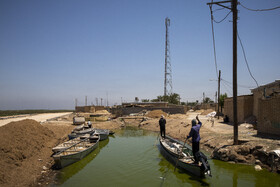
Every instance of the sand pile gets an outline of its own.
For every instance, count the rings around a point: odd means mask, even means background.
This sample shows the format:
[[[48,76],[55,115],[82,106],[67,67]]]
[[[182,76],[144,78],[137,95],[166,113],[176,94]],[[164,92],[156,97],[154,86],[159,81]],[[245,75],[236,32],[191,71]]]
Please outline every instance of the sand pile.
[[[13,122],[4,126],[0,127],[0,180],[0,186],[4,185],[7,183],[11,184],[13,182],[19,185],[18,183],[14,182],[20,180],[22,173],[27,169],[21,169],[26,160],[36,155],[45,147],[46,142],[50,141],[54,135],[54,133],[36,121],[32,120],[21,120],[23,121]]]
[[[95,114],[107,115],[111,114],[106,110],[99,110],[94,113]]]
[[[167,113],[166,113],[161,110],[155,110],[147,112],[145,116],[147,117],[154,118],[160,118],[162,114],[163,115],[166,117],[167,115]]]

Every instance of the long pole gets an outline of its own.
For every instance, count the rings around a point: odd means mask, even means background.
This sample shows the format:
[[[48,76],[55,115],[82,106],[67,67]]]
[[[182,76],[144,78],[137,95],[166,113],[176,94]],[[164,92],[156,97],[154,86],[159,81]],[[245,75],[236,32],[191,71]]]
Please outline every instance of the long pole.
[[[219,70],[218,84],[218,118],[219,120],[220,110],[220,86],[221,74],[221,70]]]
[[[237,111],[237,17],[238,19],[237,12],[237,0],[232,0],[232,4],[233,22],[233,104],[234,128],[234,145],[237,145],[238,143],[238,130]]]

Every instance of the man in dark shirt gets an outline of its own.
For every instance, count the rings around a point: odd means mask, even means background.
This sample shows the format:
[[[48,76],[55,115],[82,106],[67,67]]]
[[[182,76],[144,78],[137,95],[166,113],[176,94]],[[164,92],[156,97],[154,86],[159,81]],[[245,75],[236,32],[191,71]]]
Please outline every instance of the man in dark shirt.
[[[159,121],[160,131],[161,137],[164,137],[165,139],[165,128],[166,120],[165,120],[163,115],[161,115],[161,117]]]
[[[196,118],[198,122],[198,124],[194,118],[192,121],[192,127],[188,136],[187,135],[187,139],[191,137],[192,137],[192,148],[193,154],[195,161],[196,165],[198,163],[198,159],[196,155],[197,152],[199,152],[199,143],[201,138],[200,137],[199,131],[202,125],[202,124],[199,119],[197,114]]]

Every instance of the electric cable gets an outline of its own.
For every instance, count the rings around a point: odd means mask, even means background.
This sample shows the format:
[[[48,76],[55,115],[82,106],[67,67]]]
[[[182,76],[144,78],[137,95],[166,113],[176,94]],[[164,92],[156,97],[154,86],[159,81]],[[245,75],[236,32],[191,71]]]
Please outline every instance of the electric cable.
[[[256,87],[243,85],[238,84],[238,87],[247,88],[252,89],[250,88],[254,88]],[[221,80],[228,83],[232,85],[232,82],[230,82],[226,80],[221,78]]]
[[[213,19],[215,23],[220,23],[224,21],[229,15],[231,12],[230,10],[228,13],[222,20],[218,21],[215,20],[213,16]]]
[[[217,64],[216,53],[215,42],[214,29],[213,22],[213,18],[212,5],[209,5],[210,10],[211,14],[211,19],[212,33],[213,42],[214,56],[215,64],[217,79],[218,77],[218,71]]]
[[[225,86],[229,86],[227,85],[223,82],[221,83],[223,84],[225,89],[228,91],[229,95],[233,96],[232,95],[232,92]]]
[[[225,9],[225,7],[221,8],[219,8],[212,11],[214,12],[219,11]]]
[[[258,83],[252,74],[248,64],[245,52],[243,45],[238,32],[237,33],[237,34],[240,44],[242,48],[243,54],[247,67],[248,70],[250,75],[255,82],[257,86],[258,87],[259,87]]]
[[[239,2],[240,5],[244,8],[251,11],[269,11],[273,10],[278,9],[280,8],[280,6],[275,7],[267,9],[253,9],[245,7],[244,5]]]

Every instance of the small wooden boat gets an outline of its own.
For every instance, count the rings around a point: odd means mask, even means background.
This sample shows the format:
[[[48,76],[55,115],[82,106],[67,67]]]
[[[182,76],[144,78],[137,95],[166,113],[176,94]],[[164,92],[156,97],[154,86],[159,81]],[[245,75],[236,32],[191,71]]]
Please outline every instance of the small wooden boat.
[[[207,162],[207,158],[203,153],[199,152],[199,157],[198,155],[199,162],[198,164],[194,163],[194,158],[192,154],[192,150],[190,146],[186,145],[183,148],[183,144],[181,141],[174,139],[169,136],[166,136],[166,138],[160,138],[160,143],[161,153],[170,161],[178,167],[182,168],[184,170],[197,176],[204,177],[207,175],[211,176],[211,172],[209,163]]]
[[[100,141],[102,141],[108,138],[110,131],[106,129],[93,129],[95,130],[95,134],[98,134],[100,137]]]
[[[96,134],[95,134],[88,137],[82,138],[84,137],[80,137],[80,142],[79,142],[68,147],[58,152],[53,155],[54,160],[57,167],[58,168],[62,168],[74,163],[80,160],[86,156],[90,153],[95,149],[97,148],[99,144],[100,136]]]
[[[69,140],[76,138],[80,136],[82,136],[86,134],[99,134],[100,136],[100,141],[102,141],[108,138],[108,137],[110,133],[110,131],[106,129],[100,129],[90,128],[88,129],[87,129],[79,131],[74,131],[70,134],[68,136]]]
[[[77,144],[84,140],[85,138],[89,138],[90,136],[90,134],[85,134],[85,135],[77,137],[78,138],[74,138],[68,141],[62,143],[53,148],[52,149],[53,152],[56,153],[68,148]]]

